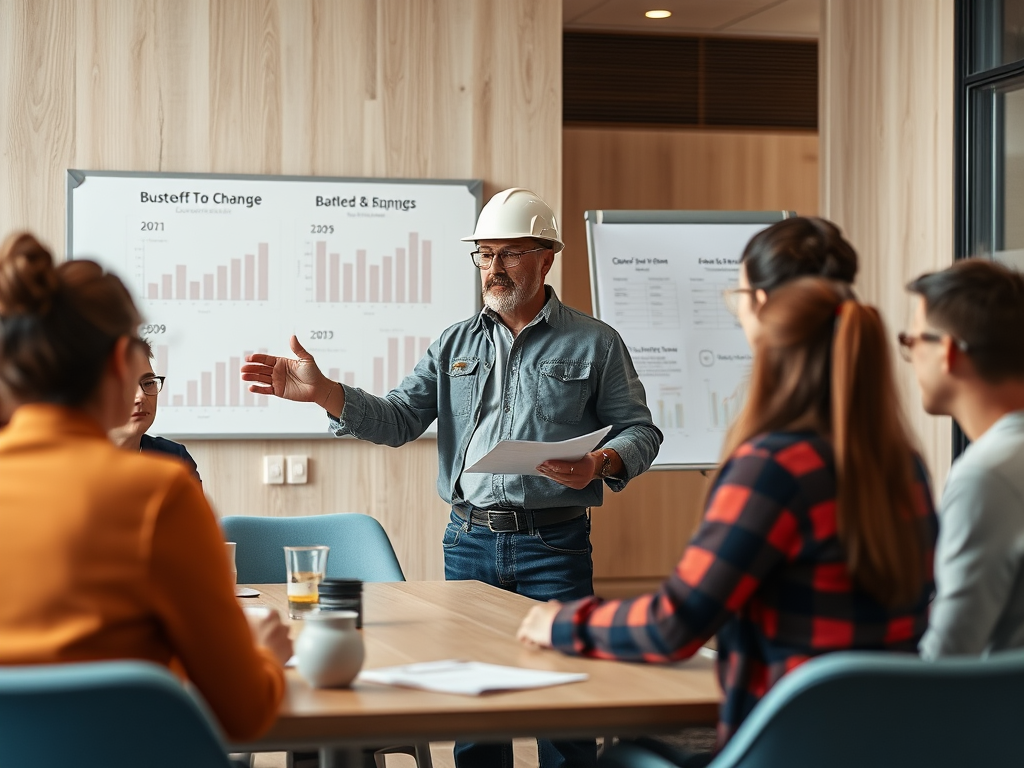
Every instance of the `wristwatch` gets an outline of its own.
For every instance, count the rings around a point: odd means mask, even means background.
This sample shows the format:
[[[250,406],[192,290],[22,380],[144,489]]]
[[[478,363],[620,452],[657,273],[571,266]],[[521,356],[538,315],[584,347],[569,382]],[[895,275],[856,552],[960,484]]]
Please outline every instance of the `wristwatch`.
[[[602,450],[601,453],[603,460],[598,473],[599,478],[605,479],[610,477],[611,457],[607,450]]]

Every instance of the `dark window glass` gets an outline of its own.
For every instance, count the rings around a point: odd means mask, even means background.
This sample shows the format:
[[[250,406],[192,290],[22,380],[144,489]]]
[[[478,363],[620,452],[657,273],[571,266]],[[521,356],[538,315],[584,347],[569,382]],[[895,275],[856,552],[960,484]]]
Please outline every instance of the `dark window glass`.
[[[971,71],[975,73],[1018,61],[1024,59],[1024,0],[977,0],[973,5],[971,19],[973,37]]]

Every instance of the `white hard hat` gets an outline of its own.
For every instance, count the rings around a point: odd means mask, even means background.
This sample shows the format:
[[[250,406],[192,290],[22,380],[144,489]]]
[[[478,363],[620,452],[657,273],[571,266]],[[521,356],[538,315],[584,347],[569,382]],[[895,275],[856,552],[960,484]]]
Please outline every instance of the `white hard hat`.
[[[564,245],[560,238],[557,222],[553,211],[538,195],[524,188],[509,188],[493,196],[482,209],[478,219],[475,232],[461,240],[465,242],[478,242],[482,240],[502,240],[522,238],[533,238],[547,241],[556,253],[561,251]]]

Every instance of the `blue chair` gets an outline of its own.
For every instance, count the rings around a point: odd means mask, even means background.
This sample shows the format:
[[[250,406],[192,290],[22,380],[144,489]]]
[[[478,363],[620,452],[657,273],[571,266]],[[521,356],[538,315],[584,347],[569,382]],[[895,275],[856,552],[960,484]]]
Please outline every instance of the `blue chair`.
[[[201,706],[183,688],[180,682],[165,668],[138,660],[0,667],[0,766],[32,766],[36,768],[138,768],[141,764],[149,768],[230,768],[225,746]]]
[[[358,579],[367,582],[384,582],[405,581],[404,575],[387,534],[377,520],[365,514],[348,513],[283,518],[240,516],[227,516],[221,522],[226,541],[236,541],[236,563],[238,583],[286,583],[286,568],[282,546],[328,545],[330,549],[327,565],[327,578]]]
[[[1019,730],[1024,722],[1024,651],[1012,651],[986,658],[957,658],[928,662],[906,654],[859,652],[837,652],[812,659],[784,677],[765,696],[709,768],[760,768],[768,765],[789,768],[913,768],[920,765],[929,768],[995,768],[1024,766],[1024,741]],[[602,757],[602,768],[667,768],[676,764],[635,744],[624,743]]]

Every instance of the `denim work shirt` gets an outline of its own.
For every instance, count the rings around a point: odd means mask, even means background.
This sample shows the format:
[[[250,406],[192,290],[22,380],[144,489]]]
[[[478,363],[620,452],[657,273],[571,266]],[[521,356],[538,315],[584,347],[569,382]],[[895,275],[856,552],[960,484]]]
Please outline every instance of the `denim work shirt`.
[[[548,298],[536,322],[521,331],[512,344],[504,373],[499,438],[550,442],[565,440],[612,425],[603,446],[616,450],[624,465],[623,477],[605,480],[613,491],[621,490],[629,480],[650,468],[663,439],[645,402],[645,392],[620,335],[607,324],[562,304],[549,286],[545,286]],[[458,482],[464,468],[467,449],[481,418],[485,383],[495,369],[496,355],[491,332],[494,320],[483,312],[445,330],[401,384],[382,398],[344,384],[345,405],[339,419],[329,415],[331,431],[337,436],[349,435],[378,444],[400,446],[420,436],[436,418],[439,459],[438,493],[448,504],[462,503]],[[499,506],[528,509],[601,505],[604,486],[598,479],[579,491],[541,476],[497,475],[493,488]]]

